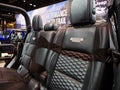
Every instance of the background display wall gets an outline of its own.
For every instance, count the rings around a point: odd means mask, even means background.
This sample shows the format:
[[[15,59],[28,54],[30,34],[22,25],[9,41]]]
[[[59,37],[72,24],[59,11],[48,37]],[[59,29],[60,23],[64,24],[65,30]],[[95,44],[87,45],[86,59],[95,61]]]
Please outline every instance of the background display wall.
[[[38,14],[41,15],[43,23],[44,24],[48,23],[48,22],[60,24],[60,25],[65,24],[70,24],[69,15],[69,13],[68,13],[70,9],[70,0],[67,1],[67,0],[66,1],[59,3],[48,6],[41,8],[31,11],[27,12],[30,17],[31,21],[32,21],[34,15]],[[110,0],[97,0],[95,1],[96,7],[97,20],[98,19],[106,19],[107,17],[108,7],[108,3],[109,5]],[[17,14],[16,17],[16,27],[19,28],[25,28],[26,24],[25,26],[25,21],[23,16],[21,14]]]
[[[44,24],[48,23],[48,22],[60,24],[68,24],[67,17],[69,16],[67,12],[68,12],[67,6],[69,6],[68,3],[68,1],[64,1],[64,2],[59,3],[48,6],[41,8],[31,11],[27,12],[30,17],[31,21],[32,21],[34,15],[38,14],[41,15],[43,23]],[[25,22],[24,18],[21,14],[17,14],[19,15],[16,15],[16,24],[17,28],[25,28]]]

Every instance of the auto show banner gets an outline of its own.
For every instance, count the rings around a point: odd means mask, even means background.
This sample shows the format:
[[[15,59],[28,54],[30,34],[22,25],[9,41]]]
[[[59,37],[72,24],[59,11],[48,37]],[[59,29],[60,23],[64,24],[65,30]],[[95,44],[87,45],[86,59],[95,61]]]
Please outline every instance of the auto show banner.
[[[95,5],[96,3],[96,13],[97,17],[96,15],[97,19],[107,19],[108,15],[108,6],[111,4],[112,0],[96,0]]]
[[[33,16],[38,14],[41,15],[43,23],[44,24],[48,23],[48,22],[60,24],[66,24],[70,22],[66,20],[70,20],[66,18],[68,18],[68,12],[67,14],[68,10],[67,12],[68,9],[67,8],[69,7],[68,3],[69,5],[68,1],[64,1],[64,2],[59,3],[48,6],[41,8],[33,10],[34,11],[27,12],[30,17],[30,18],[32,22]],[[21,14],[17,14],[19,15],[16,15],[16,24],[17,28],[25,28],[26,24],[25,26],[25,21],[23,16]]]
[[[31,21],[32,21],[34,15],[38,14],[41,15],[43,23],[44,24],[48,23],[48,22],[60,24],[60,25],[65,24],[70,24],[69,15],[69,13],[68,13],[70,9],[70,0],[67,1],[67,0],[66,1],[59,3],[48,6],[42,8],[36,9],[32,11],[27,12],[30,17]],[[96,0],[95,5],[96,3],[96,13],[97,19],[106,19],[107,17],[108,7],[108,3],[109,5],[110,0]],[[16,27],[19,28],[25,28],[26,24],[25,26],[25,21],[23,16],[21,14],[17,14],[16,17]]]

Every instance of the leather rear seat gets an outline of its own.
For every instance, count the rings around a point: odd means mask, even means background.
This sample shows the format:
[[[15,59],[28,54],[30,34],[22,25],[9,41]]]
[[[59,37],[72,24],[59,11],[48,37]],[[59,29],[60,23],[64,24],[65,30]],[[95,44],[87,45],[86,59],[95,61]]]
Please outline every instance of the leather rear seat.
[[[35,55],[35,51],[37,47],[37,38],[39,37],[40,33],[39,31],[42,30],[43,27],[41,17],[38,15],[36,15],[33,19],[33,30],[35,31],[32,31],[28,34],[25,42],[24,45],[21,58],[20,59],[20,65],[18,69],[17,70],[6,68],[0,68],[0,87],[1,85],[0,89],[2,90],[6,90],[10,89],[15,90],[22,90],[20,89],[27,90],[25,89],[30,90],[30,89],[37,90],[39,87],[39,83],[30,76],[29,75],[29,69],[30,63],[34,60],[33,56]],[[32,88],[31,89],[29,85],[33,85],[34,87]],[[11,86],[12,84],[12,88]]]
[[[112,67],[110,61],[108,64],[107,59],[110,56],[106,53],[109,48],[109,42],[108,25],[107,23],[103,23],[98,25],[94,25],[95,21],[95,10],[94,1],[92,0],[73,0],[71,4],[70,14],[70,18],[72,27],[68,27],[67,29],[59,30],[58,31],[53,42],[52,48],[50,51],[50,55],[49,55],[46,63],[46,67],[48,75],[47,82],[47,90],[111,90],[112,88],[113,79],[112,74],[113,74],[111,68]]]
[[[42,73],[47,70],[45,70],[45,65],[48,54],[49,56],[49,51],[51,48],[52,43],[55,35],[58,28],[58,26],[54,24],[48,23],[46,25],[45,23],[44,30],[45,31],[40,32],[40,36],[38,38],[38,43],[35,56],[34,59],[35,57],[35,61],[31,62],[30,66],[30,70],[32,73],[30,74],[34,75],[32,76],[39,80],[43,79],[44,78],[40,77],[40,73]],[[39,70],[43,69],[42,70],[42,71]]]
[[[24,89],[31,90],[29,89],[35,90],[39,89],[39,82],[35,80],[35,78],[39,79],[39,76],[42,71],[44,71],[44,66],[46,58],[49,52],[50,45],[52,42],[55,35],[56,30],[54,29],[58,29],[52,24],[48,24],[44,26],[46,27],[45,31],[37,32],[32,32],[27,36],[23,49],[21,60],[21,64],[17,70],[18,71],[11,69],[1,68],[1,72],[0,85],[1,86],[0,89],[5,90],[7,90],[10,84],[11,86],[12,84],[12,88],[10,89],[15,90]],[[42,30],[42,24],[41,17],[37,15],[33,18],[33,29],[37,31],[40,30]],[[30,44],[29,43],[29,42],[33,44],[32,45]],[[2,75],[4,76],[6,77],[2,77]],[[28,84],[25,83],[27,82]],[[6,79],[6,83],[5,81]],[[27,87],[29,88],[26,88]]]
[[[20,65],[17,71],[13,69],[4,68],[0,68],[1,74],[0,72],[1,76],[0,81],[1,84],[3,79],[4,80],[5,78],[6,82],[9,82],[14,81],[18,80],[17,81],[20,79],[20,81],[21,81],[20,77],[21,78],[19,74],[21,74],[21,76],[24,76],[28,73],[29,69],[29,65],[31,61],[32,60],[34,59],[33,56],[35,52],[37,45],[37,38],[39,35],[40,34],[39,31],[42,30],[42,26],[43,26],[42,24],[41,17],[37,15],[33,18],[33,30],[35,31],[32,31],[28,34],[25,42],[24,45],[22,52],[22,55],[20,59]],[[17,78],[19,77],[19,79]],[[2,77],[3,76],[5,77]]]

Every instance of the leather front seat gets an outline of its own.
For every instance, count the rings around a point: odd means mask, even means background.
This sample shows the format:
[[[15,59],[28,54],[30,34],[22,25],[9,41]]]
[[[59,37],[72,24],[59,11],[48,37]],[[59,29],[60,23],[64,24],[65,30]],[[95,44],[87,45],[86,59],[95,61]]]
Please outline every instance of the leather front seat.
[[[52,48],[50,51],[51,54],[47,61],[46,65],[47,73],[48,71],[47,86],[47,90],[111,90],[112,88],[112,80],[111,63],[106,61],[109,56],[106,52],[108,52],[105,50],[109,49],[109,36],[108,32],[107,23],[103,23],[98,25],[94,25],[95,21],[95,11],[94,0],[72,0],[71,5],[70,14],[70,18],[72,27],[67,27],[67,29],[59,29],[57,33],[53,42]]]

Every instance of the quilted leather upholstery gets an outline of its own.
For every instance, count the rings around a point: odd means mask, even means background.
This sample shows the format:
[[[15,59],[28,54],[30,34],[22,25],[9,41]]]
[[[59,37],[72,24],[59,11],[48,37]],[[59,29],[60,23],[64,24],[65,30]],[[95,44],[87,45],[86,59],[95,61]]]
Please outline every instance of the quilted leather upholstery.
[[[56,45],[54,42],[53,48],[51,51],[51,56],[49,61],[50,65],[47,64],[48,76],[48,90],[111,90],[110,87],[111,89],[110,85],[112,84],[112,71],[108,72],[109,67],[111,67],[111,64],[109,63],[105,63],[105,59],[101,61],[100,60],[95,58],[95,51],[96,51],[102,48],[102,49],[106,50],[109,48],[108,45],[108,35],[107,28],[102,29],[100,28],[92,28],[92,31],[90,26],[90,28],[83,27],[85,28],[79,28],[79,27],[76,29],[72,28],[68,28],[63,36],[64,37],[63,40],[59,40],[62,38],[58,38],[59,36],[61,37],[61,34],[60,34],[55,37]],[[77,37],[77,41],[80,36],[77,34],[82,30],[83,30],[82,32],[86,33],[84,34],[91,32],[91,35],[83,35],[82,36],[84,36],[84,41],[82,42],[76,41],[76,38],[75,39],[74,38],[75,42],[71,42],[71,37],[76,37]],[[88,53],[87,48],[87,46],[91,46],[88,48],[92,48],[94,49],[90,49]],[[79,46],[86,47],[84,50]],[[87,42],[88,40],[89,42],[87,45],[83,43]],[[62,42],[61,46],[58,46],[61,44],[57,44],[61,42],[60,41]],[[105,56],[105,57],[109,57],[106,53]],[[95,37],[88,37],[90,36],[94,35],[93,36]],[[60,32],[59,30],[57,34]],[[96,25],[95,27],[97,27]],[[101,27],[100,25],[99,27]],[[105,69],[105,73],[104,71]],[[58,41],[60,42],[57,42]],[[109,73],[106,73],[107,72]]]
[[[89,60],[90,59],[89,55],[81,53],[80,54],[76,52],[66,51],[65,50],[63,51],[62,52],[59,57],[55,67],[55,71],[54,71],[52,79],[50,83],[50,87],[52,90],[57,89],[55,90],[59,89],[58,90],[64,89],[62,90],[78,90],[78,89],[80,90],[82,88],[86,73],[88,69],[89,63],[88,61],[84,61],[83,59],[88,59],[89,56]],[[85,57],[87,58],[84,58]]]

